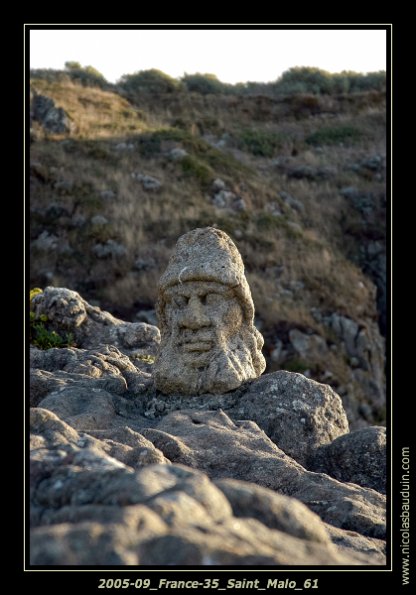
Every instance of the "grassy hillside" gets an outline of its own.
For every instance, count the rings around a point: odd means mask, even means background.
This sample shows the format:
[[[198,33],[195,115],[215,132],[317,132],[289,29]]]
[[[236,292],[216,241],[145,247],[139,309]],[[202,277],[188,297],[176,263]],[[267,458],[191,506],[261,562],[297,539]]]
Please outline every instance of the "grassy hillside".
[[[303,94],[275,96],[191,92],[183,88],[154,91],[116,86],[85,86],[67,77],[32,78],[31,86],[36,93],[50,98],[65,111],[72,123],[71,132],[56,134],[47,131],[40,122],[33,121],[30,171],[31,193],[31,286],[66,286],[79,291],[86,298],[127,319],[134,320],[138,311],[154,309],[157,283],[179,235],[197,226],[214,225],[230,234],[243,255],[260,328],[266,340],[264,351],[270,370],[282,368],[298,371],[333,385],[343,397],[352,420],[383,421],[383,344],[377,327],[385,314],[383,263],[385,244],[385,101],[382,91],[324,95]],[[337,318],[353,321],[368,344],[351,344]]]

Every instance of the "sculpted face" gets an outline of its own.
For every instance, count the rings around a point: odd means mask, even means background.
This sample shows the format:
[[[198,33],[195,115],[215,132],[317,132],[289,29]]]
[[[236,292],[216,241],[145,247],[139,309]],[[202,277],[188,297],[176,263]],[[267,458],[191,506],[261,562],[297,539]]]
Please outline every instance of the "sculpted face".
[[[165,393],[179,392],[185,394],[219,393],[228,391],[238,387],[243,381],[258,376],[253,367],[254,352],[259,348],[256,328],[251,331],[244,319],[242,309],[233,289],[217,282],[194,282],[190,281],[168,288],[165,293],[165,331],[162,335],[161,351],[155,365],[155,378],[156,386]]]
[[[160,350],[154,365],[154,380],[156,388],[166,394],[171,393],[193,395],[208,393],[224,393],[238,387],[246,380],[258,377],[265,370],[265,361],[261,351],[264,339],[254,326],[254,306],[248,284],[244,274],[244,265],[237,248],[227,234],[215,228],[208,227],[194,229],[180,237],[166,269],[160,279],[158,299],[156,309],[161,336]]]
[[[212,351],[220,346],[239,330],[243,319],[241,308],[236,299],[232,289],[215,282],[187,282],[167,289],[166,317],[172,336],[172,340],[182,355],[186,356],[190,366],[197,368],[203,367],[209,363]]]

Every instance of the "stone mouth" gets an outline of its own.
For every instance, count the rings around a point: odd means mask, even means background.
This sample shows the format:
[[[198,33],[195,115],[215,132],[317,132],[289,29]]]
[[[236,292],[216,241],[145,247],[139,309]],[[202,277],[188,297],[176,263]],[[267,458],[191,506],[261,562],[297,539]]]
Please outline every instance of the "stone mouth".
[[[184,342],[181,346],[184,351],[189,352],[206,352],[211,350],[213,346],[213,342],[210,340],[200,340],[196,339],[190,341]]]

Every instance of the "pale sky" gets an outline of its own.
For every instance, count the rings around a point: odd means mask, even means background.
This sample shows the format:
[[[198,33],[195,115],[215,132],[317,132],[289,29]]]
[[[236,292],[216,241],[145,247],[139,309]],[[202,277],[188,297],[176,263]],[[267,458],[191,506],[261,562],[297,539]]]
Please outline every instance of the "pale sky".
[[[156,68],[176,78],[197,72],[216,74],[221,81],[231,83],[251,81],[262,82],[274,81],[286,70],[294,66],[315,66],[331,72],[350,70],[361,72],[386,70],[386,31],[358,29],[352,30],[319,29],[313,30],[239,30],[222,28],[217,30],[89,30],[86,26],[76,30],[30,30],[30,68],[63,69],[65,61],[78,61],[83,66],[91,65],[101,72],[109,82],[116,82],[122,75],[152,68]]]

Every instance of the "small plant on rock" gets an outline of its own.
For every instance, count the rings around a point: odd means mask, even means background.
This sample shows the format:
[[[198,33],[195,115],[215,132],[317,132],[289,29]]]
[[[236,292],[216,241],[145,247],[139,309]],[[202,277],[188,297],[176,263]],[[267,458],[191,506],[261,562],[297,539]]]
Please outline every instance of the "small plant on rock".
[[[74,338],[72,333],[66,333],[62,336],[52,329],[51,328],[46,314],[37,315],[33,309],[33,301],[35,297],[43,293],[43,290],[39,288],[34,288],[30,290],[29,300],[30,298],[30,315],[29,313],[30,329],[29,334],[30,344],[42,349],[58,348],[67,347],[74,345]]]

